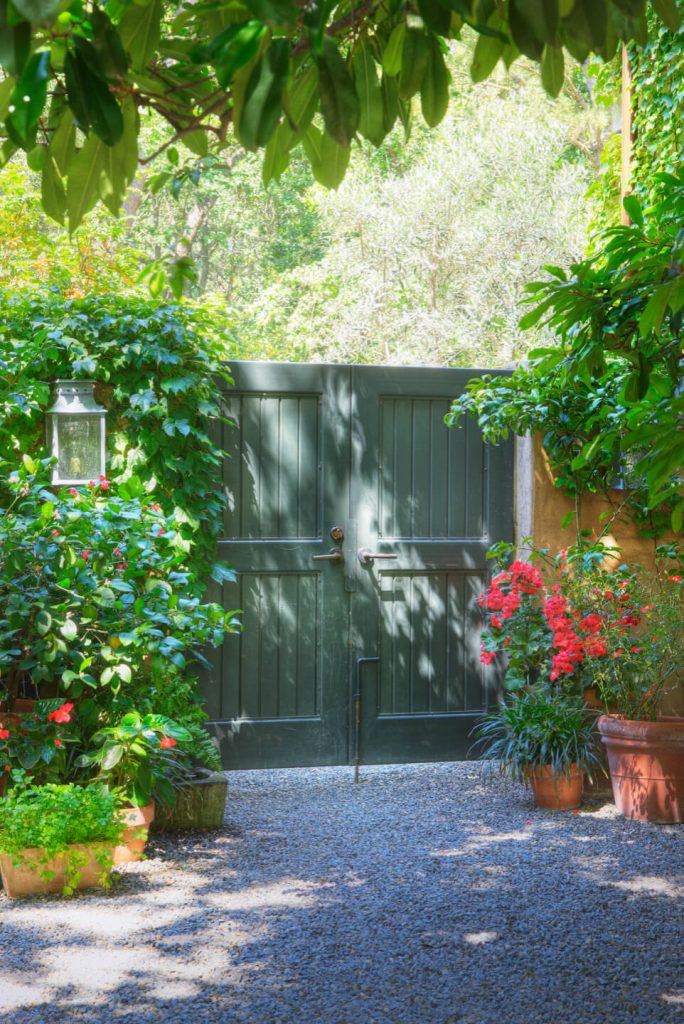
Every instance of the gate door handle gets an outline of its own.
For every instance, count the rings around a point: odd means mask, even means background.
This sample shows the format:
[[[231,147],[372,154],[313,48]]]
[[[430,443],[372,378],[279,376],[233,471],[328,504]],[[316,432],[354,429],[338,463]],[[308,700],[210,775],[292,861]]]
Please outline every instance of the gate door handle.
[[[340,562],[344,560],[344,554],[338,549],[331,549],[329,553],[324,555],[313,555],[311,560],[319,560],[335,562]]]
[[[397,559],[399,554],[387,553],[381,553],[373,552],[369,547],[363,547],[358,550],[357,556],[359,561],[362,565],[370,565],[374,559]]]

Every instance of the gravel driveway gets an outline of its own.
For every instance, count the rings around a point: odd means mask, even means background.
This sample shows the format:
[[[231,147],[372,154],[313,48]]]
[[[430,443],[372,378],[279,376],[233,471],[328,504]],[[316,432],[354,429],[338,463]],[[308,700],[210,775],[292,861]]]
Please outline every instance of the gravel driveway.
[[[578,814],[537,812],[523,789],[483,776],[480,764],[443,764],[365,768],[356,787],[350,768],[232,773],[225,830],[208,836],[153,839],[148,861],[129,867],[110,893],[87,892],[71,900],[10,901],[0,895],[0,1018],[4,1024],[235,1022],[254,1024],[660,1024],[684,1020],[683,899],[684,895],[683,828],[624,822],[611,804]]]

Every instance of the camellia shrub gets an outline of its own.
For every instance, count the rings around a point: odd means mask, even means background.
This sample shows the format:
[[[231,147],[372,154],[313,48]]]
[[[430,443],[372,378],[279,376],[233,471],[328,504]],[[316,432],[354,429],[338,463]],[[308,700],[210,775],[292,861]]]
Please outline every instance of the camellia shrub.
[[[85,487],[62,489],[57,493],[46,487],[39,468],[28,462],[9,478],[14,500],[0,512],[0,683],[12,698],[27,679],[34,685],[49,684],[78,705],[79,721],[94,724],[128,710],[152,691],[189,671],[194,663],[204,661],[203,647],[220,644],[226,634],[239,628],[235,614],[192,595],[192,575],[184,566],[184,553],[173,522],[135,478],[114,489],[104,477]]]

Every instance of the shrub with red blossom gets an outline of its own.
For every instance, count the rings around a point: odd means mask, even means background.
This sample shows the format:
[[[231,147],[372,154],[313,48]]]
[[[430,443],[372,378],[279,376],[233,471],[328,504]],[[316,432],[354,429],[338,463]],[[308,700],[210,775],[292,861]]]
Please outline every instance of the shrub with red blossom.
[[[656,570],[649,573],[634,565],[606,566],[607,555],[614,564],[615,552],[602,547],[585,547],[563,552],[553,560],[543,551],[532,552],[531,558],[545,566],[544,574],[531,562],[514,561],[494,575],[480,602],[488,622],[483,632],[481,661],[490,666],[500,656],[505,657],[505,688],[516,691],[539,680],[581,691],[594,685],[605,703],[631,718],[650,718],[656,715],[669,684],[675,682],[684,636],[682,608],[682,574],[672,571],[682,564],[677,547],[659,546]],[[512,553],[511,545],[498,545],[492,552],[501,561]]]

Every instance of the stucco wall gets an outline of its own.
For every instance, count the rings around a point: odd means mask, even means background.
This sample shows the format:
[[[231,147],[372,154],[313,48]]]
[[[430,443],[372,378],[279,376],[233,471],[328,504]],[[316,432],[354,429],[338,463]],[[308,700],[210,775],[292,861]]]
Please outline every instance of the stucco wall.
[[[517,468],[516,515],[519,544],[526,535],[531,535],[537,547],[549,548],[551,555],[574,542],[575,536],[574,522],[563,530],[560,526],[564,516],[574,510],[574,502],[554,486],[553,477],[544,454],[540,438],[518,442]],[[638,563],[648,568],[653,566],[657,542],[641,536],[635,524],[629,521],[615,521],[605,539],[620,548],[622,560]],[[600,518],[602,513],[611,509],[610,503],[603,496],[590,495],[582,497],[580,513],[581,527],[592,531],[596,538],[602,531],[604,523]],[[667,700],[664,712],[684,714],[684,678]],[[617,490],[610,495],[616,506],[620,504],[624,493]]]

